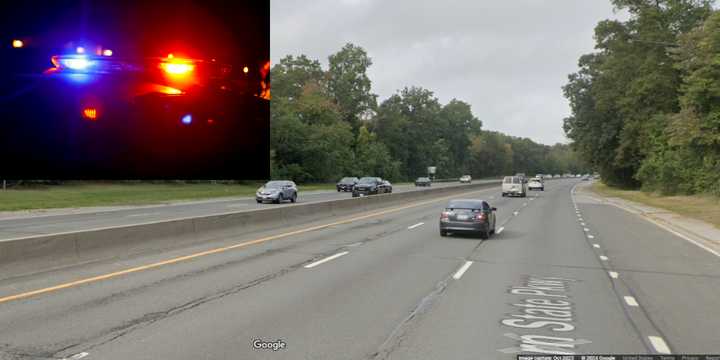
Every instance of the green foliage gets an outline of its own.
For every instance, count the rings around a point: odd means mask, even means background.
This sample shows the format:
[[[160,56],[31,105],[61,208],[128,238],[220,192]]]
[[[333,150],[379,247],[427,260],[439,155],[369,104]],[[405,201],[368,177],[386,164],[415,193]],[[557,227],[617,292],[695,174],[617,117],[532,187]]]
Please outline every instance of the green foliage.
[[[563,90],[571,105],[572,115],[563,122],[566,135],[574,141],[573,146],[585,160],[592,164],[609,184],[628,187],[637,187],[669,193],[718,192],[718,126],[715,122],[720,96],[718,56],[720,48],[719,14],[712,11],[712,0],[612,0],[615,6],[632,14],[628,21],[602,21],[596,28],[597,52],[580,57],[578,72],[569,76],[569,82]]]
[[[428,166],[437,166],[437,177],[444,178],[456,177],[468,173],[475,177],[498,176],[516,171],[529,173],[548,172],[551,168],[558,172],[589,172],[589,166],[580,163],[570,146],[558,144],[552,147],[535,143],[528,139],[513,138],[499,133],[482,131],[482,122],[473,115],[470,105],[455,98],[443,106],[431,91],[420,87],[406,87],[377,106],[376,96],[370,92],[371,84],[366,72],[371,63],[364,49],[348,43],[337,53],[330,56],[329,69],[324,71],[318,62],[301,55],[297,57],[286,56],[273,69],[273,99],[271,105],[271,173],[273,178],[286,178],[301,182],[322,182],[335,181],[344,176],[377,176],[394,181],[412,180],[417,177],[426,175]]]

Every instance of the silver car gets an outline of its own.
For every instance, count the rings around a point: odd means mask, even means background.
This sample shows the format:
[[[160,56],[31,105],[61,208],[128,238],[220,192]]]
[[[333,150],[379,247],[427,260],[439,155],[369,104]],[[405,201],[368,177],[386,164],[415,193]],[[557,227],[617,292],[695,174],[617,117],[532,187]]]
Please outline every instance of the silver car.
[[[297,201],[298,192],[296,184],[292,181],[282,180],[268,181],[266,184],[258,189],[256,193],[256,200],[258,204],[267,201],[275,203],[280,203],[288,200],[294,203]]]

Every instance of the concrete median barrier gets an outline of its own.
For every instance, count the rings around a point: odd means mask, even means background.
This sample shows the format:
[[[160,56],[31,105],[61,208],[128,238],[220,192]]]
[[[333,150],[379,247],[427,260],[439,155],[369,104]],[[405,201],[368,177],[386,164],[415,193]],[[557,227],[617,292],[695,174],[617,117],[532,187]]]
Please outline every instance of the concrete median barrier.
[[[46,271],[56,268],[109,259],[152,251],[181,247],[254,232],[278,229],[333,217],[347,216],[377,209],[395,206],[412,201],[417,201],[501,185],[499,180],[473,184],[420,189],[404,192],[318,202],[277,205],[266,209],[240,211],[222,214],[170,220],[141,224],[22,238],[0,241],[0,280],[18,276]]]

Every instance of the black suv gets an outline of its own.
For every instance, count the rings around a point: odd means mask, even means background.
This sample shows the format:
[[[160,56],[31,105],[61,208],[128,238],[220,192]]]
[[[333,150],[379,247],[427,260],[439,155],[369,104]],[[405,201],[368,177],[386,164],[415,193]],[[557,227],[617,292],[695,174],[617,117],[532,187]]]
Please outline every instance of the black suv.
[[[418,177],[415,182],[415,186],[431,186],[431,182],[430,178],[426,177]]]

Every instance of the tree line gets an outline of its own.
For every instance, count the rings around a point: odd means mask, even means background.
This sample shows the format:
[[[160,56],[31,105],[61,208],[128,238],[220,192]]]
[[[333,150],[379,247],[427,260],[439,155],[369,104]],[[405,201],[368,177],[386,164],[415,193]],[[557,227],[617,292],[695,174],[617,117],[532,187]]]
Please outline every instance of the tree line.
[[[563,121],[565,132],[582,158],[599,170],[604,180],[612,185],[638,188],[670,194],[712,193],[720,196],[720,11],[713,9],[713,0],[612,0],[613,6],[630,14],[627,21],[609,20],[600,22],[595,29],[596,51],[579,58],[579,71],[570,75],[564,93],[571,103],[572,115]]]
[[[271,172],[272,178],[288,178],[300,182],[320,182],[335,181],[344,176],[377,176],[396,181],[405,181],[426,175],[428,166],[437,166],[436,178],[453,178],[466,173],[478,178],[522,172],[530,174],[543,173],[590,172],[590,167],[567,144],[545,145],[536,143],[526,138],[520,138],[482,129],[482,123],[472,112],[469,103],[454,99],[443,105],[429,89],[415,86],[405,87],[378,104],[378,96],[371,91],[371,81],[366,72],[373,62],[362,47],[349,43],[329,57],[327,70],[323,68],[318,60],[303,55],[283,57],[271,70],[273,93],[271,104]]]

